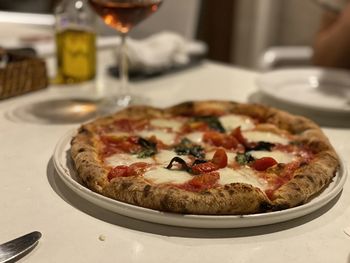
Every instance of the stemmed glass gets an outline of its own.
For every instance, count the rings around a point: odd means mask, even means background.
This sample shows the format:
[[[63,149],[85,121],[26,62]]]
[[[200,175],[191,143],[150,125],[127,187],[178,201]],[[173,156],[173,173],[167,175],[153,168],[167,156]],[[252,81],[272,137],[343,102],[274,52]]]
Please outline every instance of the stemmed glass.
[[[120,83],[120,93],[115,97],[108,99],[107,107],[110,112],[119,108],[125,107],[129,105],[142,103],[144,100],[141,96],[137,96],[130,93],[128,74],[128,62],[126,46],[126,37],[130,30],[137,24],[158,10],[163,0],[89,0],[89,2],[97,14],[102,17],[105,23],[118,31],[121,37],[121,41],[120,50],[118,58],[118,63]]]

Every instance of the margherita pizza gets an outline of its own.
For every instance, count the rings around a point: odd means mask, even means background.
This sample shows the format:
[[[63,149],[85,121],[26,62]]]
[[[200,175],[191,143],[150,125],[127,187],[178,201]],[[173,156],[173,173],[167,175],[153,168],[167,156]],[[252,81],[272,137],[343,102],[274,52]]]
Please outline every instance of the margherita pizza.
[[[134,106],[83,125],[71,142],[71,153],[78,175],[86,186],[96,192],[119,201],[156,210],[185,214],[236,215],[268,212],[294,207],[307,202],[326,188],[334,176],[339,166],[339,160],[333,148],[319,127],[308,119],[265,106],[222,101],[197,101],[184,103],[165,109],[160,109],[144,106]]]

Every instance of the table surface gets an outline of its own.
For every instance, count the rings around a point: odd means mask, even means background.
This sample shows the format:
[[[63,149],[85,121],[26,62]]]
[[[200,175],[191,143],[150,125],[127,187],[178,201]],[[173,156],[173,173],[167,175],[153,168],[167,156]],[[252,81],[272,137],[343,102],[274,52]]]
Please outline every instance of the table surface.
[[[343,231],[350,226],[350,181],[346,182],[343,191],[327,205],[309,215],[289,221],[272,225],[237,229],[201,229],[167,226],[129,218],[109,211],[88,202],[66,187],[56,173],[53,164],[52,154],[59,139],[70,130],[78,127],[80,123],[44,122],[34,119],[22,118],[13,113],[30,105],[57,100],[98,98],[112,91],[118,84],[116,80],[105,75],[103,66],[112,63],[111,56],[100,56],[101,65],[96,83],[86,83],[82,85],[67,87],[52,86],[45,90],[7,100],[0,102],[0,169],[1,173],[0,210],[0,243],[34,230],[42,232],[43,236],[38,245],[31,253],[22,258],[20,262],[170,262],[282,262],[304,263],[309,262],[325,262],[350,263],[350,237]],[[224,99],[246,102],[258,91],[255,82],[258,73],[206,61],[202,64],[184,71],[152,79],[132,83],[132,91],[146,95],[151,105],[163,107],[188,100],[215,99]],[[350,159],[350,146],[349,142],[350,128],[322,128],[345,161]]]

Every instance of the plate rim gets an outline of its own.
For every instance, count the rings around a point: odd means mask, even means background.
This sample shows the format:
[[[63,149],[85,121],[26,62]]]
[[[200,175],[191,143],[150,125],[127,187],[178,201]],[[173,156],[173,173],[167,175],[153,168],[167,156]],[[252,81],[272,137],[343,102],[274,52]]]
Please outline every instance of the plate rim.
[[[97,206],[118,214],[141,220],[164,225],[197,228],[241,228],[261,226],[284,222],[301,217],[314,212],[324,206],[336,197],[342,190],[347,178],[347,172],[344,161],[341,158],[340,168],[333,180],[333,186],[328,193],[320,193],[320,197],[323,194],[322,198],[314,199],[307,203],[302,205],[284,210],[265,213],[242,215],[204,215],[182,214],[160,211],[133,205],[106,197],[93,191],[81,184],[72,177],[70,169],[66,164],[61,162],[61,158],[66,152],[72,138],[76,133],[76,129],[69,131],[59,139],[54,149],[53,156],[53,164],[58,175],[65,185],[85,200],[89,201]]]
[[[259,92],[260,92],[264,95],[276,100],[296,106],[300,107],[314,110],[327,113],[333,113],[350,114],[350,109],[344,108],[337,108],[326,106],[321,106],[303,103],[295,100],[291,100],[283,96],[279,96],[275,91],[276,82],[277,84],[281,81],[276,81],[270,82],[269,78],[279,75],[285,74],[289,73],[289,75],[300,76],[301,73],[303,77],[304,76],[311,73],[318,76],[324,72],[328,73],[332,75],[341,75],[348,78],[350,81],[350,71],[339,69],[335,69],[315,67],[302,67],[298,68],[286,68],[273,70],[263,73],[256,77],[255,82]],[[287,77],[289,78],[298,79],[297,77]],[[268,84],[269,82],[274,84]]]

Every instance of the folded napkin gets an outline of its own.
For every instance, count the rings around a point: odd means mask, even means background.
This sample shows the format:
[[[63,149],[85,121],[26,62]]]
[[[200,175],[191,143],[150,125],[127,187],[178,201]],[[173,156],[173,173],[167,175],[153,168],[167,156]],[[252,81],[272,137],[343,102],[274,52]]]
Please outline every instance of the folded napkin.
[[[196,41],[189,41],[176,33],[168,32],[161,32],[142,40],[128,39],[127,42],[127,54],[129,62],[129,69],[132,71],[145,71],[143,72],[152,71],[165,70],[171,68],[183,66],[189,63],[192,57],[197,57],[204,56],[207,50],[206,44]],[[119,56],[119,47],[116,52]]]

